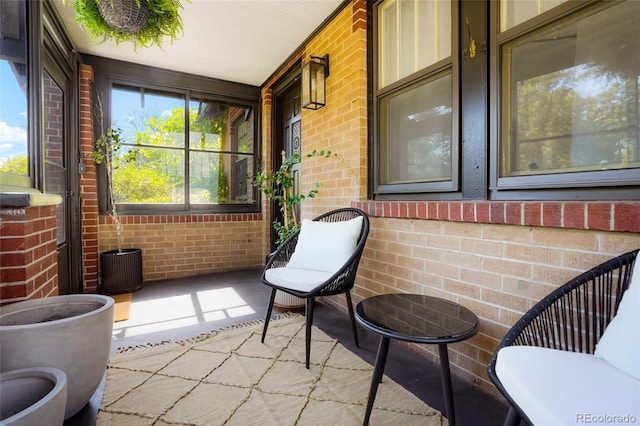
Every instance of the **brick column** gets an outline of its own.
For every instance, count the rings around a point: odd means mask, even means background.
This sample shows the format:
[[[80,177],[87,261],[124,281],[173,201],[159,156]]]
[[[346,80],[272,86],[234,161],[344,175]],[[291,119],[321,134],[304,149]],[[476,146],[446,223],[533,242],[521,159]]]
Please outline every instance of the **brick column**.
[[[10,208],[0,208],[0,305],[25,300],[58,295],[58,279],[56,229],[56,205],[45,206]]]
[[[98,286],[98,206],[96,165],[91,155],[94,149],[93,138],[93,114],[92,97],[93,69],[89,65],[83,64],[80,69],[81,77],[80,100],[80,151],[86,165],[86,173],[80,176],[80,194],[82,201],[81,211],[82,215],[82,230],[83,272],[84,292],[96,291]]]

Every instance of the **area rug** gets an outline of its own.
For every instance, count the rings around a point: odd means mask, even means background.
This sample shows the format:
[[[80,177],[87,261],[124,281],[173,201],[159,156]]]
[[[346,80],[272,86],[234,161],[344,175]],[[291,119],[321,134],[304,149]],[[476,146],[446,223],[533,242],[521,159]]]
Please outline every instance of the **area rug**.
[[[312,331],[311,364],[309,371],[305,368],[304,317],[298,314],[288,314],[270,322],[265,344],[260,343],[263,322],[254,322],[180,342],[169,342],[120,349],[110,360],[102,404],[96,422],[98,426],[117,425],[362,425],[373,367],[314,326]],[[418,425],[441,426],[446,424],[446,418],[385,375],[379,387],[370,425]]]
[[[132,293],[125,293],[123,294],[114,295],[110,296],[115,300],[114,311],[114,322],[124,321],[129,319],[129,316],[132,298]]]

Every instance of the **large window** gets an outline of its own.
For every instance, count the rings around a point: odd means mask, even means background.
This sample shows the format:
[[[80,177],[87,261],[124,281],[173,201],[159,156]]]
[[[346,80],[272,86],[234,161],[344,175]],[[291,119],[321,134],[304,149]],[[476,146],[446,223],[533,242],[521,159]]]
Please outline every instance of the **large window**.
[[[494,169],[497,189],[605,186],[638,183],[640,164],[640,36],[640,1],[599,2],[571,10],[573,5],[559,1],[548,2],[547,8],[535,9],[537,2],[517,0],[501,1],[497,46],[499,82],[497,144],[499,159]]]
[[[457,5],[449,0],[432,1],[382,0],[374,5],[374,49],[375,75],[376,155],[376,194],[413,193],[431,191],[456,191],[458,184],[458,139],[457,62],[454,52]]]
[[[255,162],[254,106],[248,103],[218,100],[186,91],[175,92],[159,89],[134,87],[123,84],[113,84],[111,92],[111,127],[122,130],[123,142],[119,157],[114,161],[113,184],[115,202],[122,206],[123,211],[135,211],[144,206],[152,206],[183,210],[213,209],[217,206],[255,206],[254,187],[250,184]]]

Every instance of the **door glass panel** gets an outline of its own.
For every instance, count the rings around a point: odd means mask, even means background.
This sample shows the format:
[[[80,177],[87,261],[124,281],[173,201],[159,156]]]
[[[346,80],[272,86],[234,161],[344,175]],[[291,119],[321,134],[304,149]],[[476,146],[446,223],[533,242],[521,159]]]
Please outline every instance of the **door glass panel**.
[[[64,147],[64,116],[63,112],[64,92],[45,69],[43,80],[44,120],[45,177],[45,191],[50,194],[58,194],[62,196],[63,202],[56,207],[57,239],[58,244],[64,243],[66,239],[66,227],[65,220],[67,183],[66,181]]]
[[[27,134],[28,130],[27,109],[27,51],[25,2],[21,0],[1,0],[0,5],[0,167],[0,172],[7,172],[22,175],[28,175],[28,155]]]

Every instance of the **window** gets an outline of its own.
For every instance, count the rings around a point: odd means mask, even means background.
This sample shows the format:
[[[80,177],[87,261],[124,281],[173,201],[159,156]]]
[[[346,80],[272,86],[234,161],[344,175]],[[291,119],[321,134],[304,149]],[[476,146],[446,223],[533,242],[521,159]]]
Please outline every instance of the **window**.
[[[498,189],[580,187],[591,187],[638,183],[640,163],[640,39],[637,34],[640,23],[640,1],[570,5],[558,1],[548,2],[545,9],[530,8],[539,2],[510,0],[501,2],[497,42],[499,82],[497,137],[498,164],[494,167],[494,181]],[[547,24],[532,18],[543,13]]]
[[[123,142],[119,157],[114,161],[113,185],[114,198],[121,211],[135,212],[146,206],[169,210],[216,210],[216,207],[243,206],[255,207],[256,203],[251,179],[254,171],[255,133],[254,105],[249,103],[218,100],[186,90],[177,92],[154,88],[142,88],[115,83],[111,91],[111,127],[122,130]]]
[[[457,24],[453,17],[457,15],[457,4],[448,0],[430,1],[384,0],[374,4],[374,28],[375,98],[374,107],[376,138],[376,196],[387,194],[456,191],[458,187],[458,137],[457,64],[453,47],[457,41],[456,32]]]
[[[28,145],[28,108],[27,101],[29,92],[27,85],[27,37],[26,33],[27,25],[26,2],[22,0],[7,0],[0,2],[0,94],[0,158],[0,171],[16,175],[28,176],[29,172],[28,163],[29,156]]]

